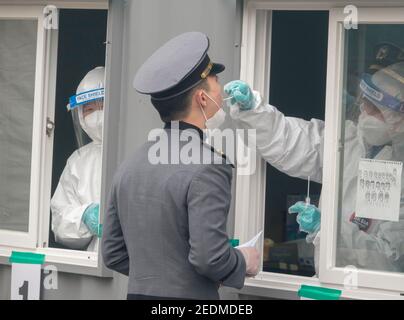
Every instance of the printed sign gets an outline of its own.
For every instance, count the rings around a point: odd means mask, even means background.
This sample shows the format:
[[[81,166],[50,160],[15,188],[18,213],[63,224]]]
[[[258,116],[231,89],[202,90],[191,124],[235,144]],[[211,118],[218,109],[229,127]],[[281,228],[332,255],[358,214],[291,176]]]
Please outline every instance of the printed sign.
[[[402,162],[368,159],[361,159],[359,165],[359,169],[357,182],[356,217],[392,221],[398,221],[400,208],[401,192]]]

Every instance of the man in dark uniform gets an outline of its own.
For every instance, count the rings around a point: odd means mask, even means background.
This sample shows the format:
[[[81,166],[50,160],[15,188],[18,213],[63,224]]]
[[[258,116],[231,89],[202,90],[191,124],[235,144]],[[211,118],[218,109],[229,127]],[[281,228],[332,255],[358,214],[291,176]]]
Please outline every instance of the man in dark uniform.
[[[139,69],[134,80],[134,87],[138,92],[151,95],[151,101],[165,123],[164,130],[160,130],[159,152],[155,153],[156,141],[146,142],[134,155],[124,162],[115,175],[105,216],[102,252],[105,265],[111,269],[129,276],[128,299],[219,299],[218,290],[220,285],[243,288],[245,276],[257,275],[259,267],[259,254],[255,248],[234,248],[230,245],[226,229],[227,217],[231,201],[232,166],[227,159],[205,142],[204,128],[215,129],[223,120],[221,87],[217,75],[224,70],[224,65],[212,63],[208,55],[209,41],[206,35],[196,32],[189,32],[174,38],[157,50]],[[181,151],[185,146],[194,153],[189,157]]]

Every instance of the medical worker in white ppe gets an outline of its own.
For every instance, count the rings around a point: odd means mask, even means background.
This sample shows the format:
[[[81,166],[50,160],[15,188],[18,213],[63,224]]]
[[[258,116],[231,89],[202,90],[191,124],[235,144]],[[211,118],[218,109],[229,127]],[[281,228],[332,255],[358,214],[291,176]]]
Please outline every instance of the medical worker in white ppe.
[[[341,224],[337,246],[337,266],[341,267],[353,265],[359,268],[388,271],[404,271],[404,205],[402,199],[400,205],[400,219],[396,222],[355,217],[356,194],[359,160],[363,158],[400,161],[404,161],[404,62],[399,62],[381,69],[372,74],[364,74],[360,81],[358,104],[360,111],[359,119],[354,121],[346,120],[345,127],[344,164],[341,214],[338,219]],[[316,182],[322,183],[324,139],[324,121],[314,119],[310,121],[286,116],[273,106],[262,102],[260,94],[251,90],[247,83],[236,80],[225,85],[225,91],[230,97],[230,114],[239,127],[247,129],[256,129],[257,137],[257,148],[263,159],[279,170],[291,176],[305,179],[309,176]],[[321,204],[319,209],[311,205],[306,207],[304,203],[297,203],[289,211],[299,213],[297,219],[301,229],[306,231],[309,235],[307,239],[313,242],[316,247],[315,253],[316,269],[318,273],[318,257],[319,249]]]
[[[101,235],[101,227],[99,223],[99,211],[101,180],[102,141],[103,119],[104,81],[105,72],[104,67],[97,67],[87,73],[78,86],[75,96],[71,96],[68,108],[72,114],[77,139],[79,147],[69,158],[59,181],[57,188],[51,201],[52,221],[52,231],[54,232],[56,241],[71,249],[94,251],[98,243],[98,239]],[[82,130],[91,138],[91,142],[84,145],[84,135]]]

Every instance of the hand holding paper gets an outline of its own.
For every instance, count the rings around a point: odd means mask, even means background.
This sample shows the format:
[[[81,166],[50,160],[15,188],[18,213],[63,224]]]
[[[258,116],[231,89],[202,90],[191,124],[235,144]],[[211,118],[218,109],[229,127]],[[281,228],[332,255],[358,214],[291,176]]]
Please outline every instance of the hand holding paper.
[[[259,233],[250,240],[236,247],[236,248],[249,247],[254,247],[256,244],[259,238],[263,232],[264,231],[260,231]]]
[[[255,236],[250,240],[245,243],[238,246],[236,248],[241,251],[244,257],[246,264],[246,276],[254,277],[254,276],[258,274],[259,270],[260,259],[260,255],[258,251],[255,247],[257,241],[261,235],[262,231]]]

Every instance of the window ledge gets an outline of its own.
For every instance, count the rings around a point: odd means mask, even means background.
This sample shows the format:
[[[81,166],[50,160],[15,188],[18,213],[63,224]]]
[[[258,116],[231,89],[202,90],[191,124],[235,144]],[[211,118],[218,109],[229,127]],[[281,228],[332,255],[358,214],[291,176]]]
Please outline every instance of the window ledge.
[[[10,265],[9,261],[12,251],[17,251],[39,253],[45,255],[45,265],[54,265],[59,272],[63,272],[94,276],[103,277],[112,277],[112,271],[105,268],[102,264],[98,266],[99,257],[97,252],[78,251],[52,248],[43,248],[33,249],[10,247],[0,246],[0,264]]]
[[[302,285],[319,286],[340,290],[342,290],[341,299],[344,300],[348,299],[369,300],[404,300],[404,296],[401,296],[399,292],[387,291],[375,289],[360,288],[356,289],[345,289],[341,286],[323,283],[316,277],[311,278],[307,277],[294,276],[264,272],[260,272],[255,278],[246,278],[244,288],[240,290],[230,289],[232,292],[244,295],[249,295],[279,299],[299,299],[297,293]]]

